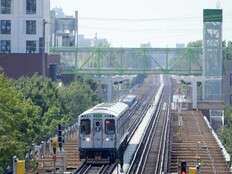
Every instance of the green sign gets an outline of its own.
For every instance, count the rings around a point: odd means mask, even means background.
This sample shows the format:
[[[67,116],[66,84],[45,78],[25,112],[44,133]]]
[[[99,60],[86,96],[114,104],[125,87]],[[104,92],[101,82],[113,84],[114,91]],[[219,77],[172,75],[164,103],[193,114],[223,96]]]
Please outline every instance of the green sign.
[[[102,114],[94,114],[94,117],[97,118],[102,118]]]
[[[203,21],[206,22],[222,22],[223,20],[223,15],[222,11],[223,13],[222,9],[204,9],[203,14]]]

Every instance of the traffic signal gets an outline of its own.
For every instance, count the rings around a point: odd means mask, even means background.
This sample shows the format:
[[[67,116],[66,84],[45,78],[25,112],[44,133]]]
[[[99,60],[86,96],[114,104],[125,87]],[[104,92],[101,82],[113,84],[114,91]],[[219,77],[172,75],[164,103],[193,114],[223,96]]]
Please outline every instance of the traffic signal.
[[[181,173],[179,174],[187,174],[187,163],[188,162],[184,161],[182,162],[181,163]]]

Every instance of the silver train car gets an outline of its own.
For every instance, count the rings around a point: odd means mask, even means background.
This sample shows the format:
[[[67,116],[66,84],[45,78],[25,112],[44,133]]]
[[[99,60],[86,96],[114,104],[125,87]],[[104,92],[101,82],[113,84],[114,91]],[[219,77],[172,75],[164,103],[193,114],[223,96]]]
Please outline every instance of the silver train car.
[[[79,144],[80,158],[83,159],[107,160],[108,161],[113,162],[117,159],[119,159],[125,149],[127,143],[129,122],[128,116],[129,116],[128,112],[128,108],[129,108],[127,104],[120,102],[115,103],[103,103],[99,104],[92,108],[86,111],[79,116]]]
[[[128,105],[130,107],[128,108],[133,108],[137,102],[137,98],[136,95],[132,95],[132,94],[126,96],[120,101]]]

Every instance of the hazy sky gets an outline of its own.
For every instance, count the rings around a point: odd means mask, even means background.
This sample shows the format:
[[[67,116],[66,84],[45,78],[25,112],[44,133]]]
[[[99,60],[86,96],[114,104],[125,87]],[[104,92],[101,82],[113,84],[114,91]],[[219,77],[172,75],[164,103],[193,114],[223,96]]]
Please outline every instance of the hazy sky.
[[[75,10],[79,10],[79,33],[84,34],[88,37],[94,37],[96,32],[99,38],[106,38],[111,42],[112,46],[133,47],[138,47],[142,43],[150,42],[153,47],[167,47],[165,46],[173,47],[177,43],[186,43],[190,41],[202,39],[203,22],[202,15],[204,8],[215,8],[218,0],[51,0],[51,7],[62,7],[65,13],[69,15],[74,15]],[[227,40],[232,40],[232,0],[221,0],[220,4],[224,14],[223,33],[223,38]]]

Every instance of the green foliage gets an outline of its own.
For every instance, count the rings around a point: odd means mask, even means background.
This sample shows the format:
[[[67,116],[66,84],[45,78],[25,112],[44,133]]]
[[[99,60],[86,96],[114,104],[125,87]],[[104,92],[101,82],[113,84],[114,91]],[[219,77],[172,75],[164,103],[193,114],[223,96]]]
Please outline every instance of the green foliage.
[[[189,48],[202,48],[202,40],[196,40],[198,41],[193,41],[188,43],[187,46]]]
[[[18,80],[15,84],[16,84],[16,88],[23,94],[26,99],[31,100],[31,101],[34,105],[39,107],[39,111],[40,111],[38,116],[34,118],[32,118],[34,123],[34,129],[37,133],[35,139],[35,143],[39,142],[43,139],[47,137],[48,137],[52,132],[53,134],[55,129],[58,124],[63,122],[64,120],[65,115],[63,111],[64,110],[61,106],[60,96],[59,95],[59,91],[57,85],[50,80],[37,75],[35,75],[30,78],[28,77],[23,77]]]
[[[231,67],[227,65],[230,65],[230,61],[232,60],[232,41],[228,41],[226,45],[226,41],[225,44],[223,46],[223,53],[224,65],[223,70],[224,68],[224,73],[226,73]]]
[[[101,39],[103,40],[95,40],[94,43],[95,47],[98,48],[109,48],[110,47],[110,43],[105,39]]]
[[[54,83],[50,80],[37,75],[35,75],[30,78],[26,77],[24,77],[19,79],[16,84],[17,89],[18,89],[24,94],[25,98],[30,99],[31,99],[34,104],[41,107],[42,110],[41,115],[48,111],[49,106],[57,106],[59,105],[59,101],[57,100],[58,96],[58,89]]]
[[[91,90],[95,92],[97,89],[98,85],[95,81],[94,83],[94,80],[90,79],[87,79],[86,82],[89,86],[91,89]]]
[[[200,49],[199,49],[196,47],[187,47],[183,52],[179,53],[175,59],[171,59],[169,63],[171,68],[171,69],[176,70],[189,70],[190,73],[193,70],[200,70],[201,66],[201,62]]]
[[[32,143],[39,143],[46,138],[54,134],[58,124],[60,123],[65,126],[70,124],[75,121],[80,113],[99,102],[98,98],[94,92],[97,88],[97,84],[91,80],[85,80],[81,78],[76,82],[74,82],[68,86],[60,87],[55,83],[48,79],[37,75],[32,76],[31,78],[23,77],[16,81],[11,81],[2,75],[0,75],[0,139],[1,137],[0,146],[0,174],[7,165],[11,165],[12,156],[16,155],[21,159],[25,158],[25,154],[29,149]]]
[[[68,87],[60,89],[62,104],[62,106],[66,109],[66,113],[72,117],[73,121],[77,119],[78,115],[90,107],[90,106],[95,105],[95,104],[100,102],[100,101],[96,95],[97,94],[94,94],[89,86],[84,83],[79,82],[81,81],[78,81],[71,83]],[[89,84],[93,85],[91,87],[95,89],[96,88],[95,85],[94,86],[92,82]],[[89,80],[88,83],[90,82]]]
[[[11,159],[13,155],[17,155],[19,157],[23,158],[26,150],[28,149],[29,143],[33,141],[33,137],[35,136],[33,128],[33,121],[29,117],[36,117],[38,113],[38,108],[29,101],[23,98],[23,95],[15,89],[13,82],[9,81],[2,75],[0,75],[0,140],[1,138],[0,145],[0,168],[5,168],[9,164],[11,164]]]
[[[229,154],[232,154],[232,135],[231,137],[232,133],[232,107],[228,106],[227,106],[224,111],[225,113],[225,126],[220,132],[220,138],[225,147]]]
[[[228,153],[231,154],[232,154],[232,138],[231,136],[232,132],[232,128],[231,127],[229,128],[230,127],[226,127],[222,129],[220,133],[220,138]]]
[[[228,106],[226,106],[224,111],[225,117],[225,123],[226,127],[231,127],[232,129],[232,107]]]
[[[202,40],[197,40],[199,41],[194,41],[190,42],[187,44],[187,48],[185,49],[184,53],[180,53],[180,54],[176,59],[172,59],[169,64],[172,69],[179,70],[189,70],[190,73],[192,69],[193,70],[199,70],[200,64],[200,62],[199,49],[197,49],[202,47]]]
[[[202,40],[196,40],[198,41],[193,41],[188,43],[187,46],[187,48],[184,54],[182,54],[176,59],[171,60],[170,64],[173,70],[174,69],[185,69],[185,71],[188,67],[189,71],[196,69],[197,69],[202,66],[202,63],[201,56],[199,56],[199,50],[198,52],[197,48],[202,48],[203,44],[202,45]],[[228,60],[231,59],[232,59],[232,42],[230,41],[223,41],[222,44],[223,50],[224,68],[225,69]]]

